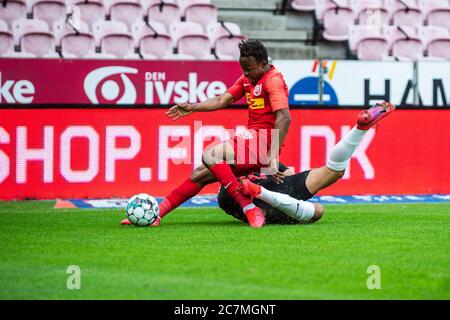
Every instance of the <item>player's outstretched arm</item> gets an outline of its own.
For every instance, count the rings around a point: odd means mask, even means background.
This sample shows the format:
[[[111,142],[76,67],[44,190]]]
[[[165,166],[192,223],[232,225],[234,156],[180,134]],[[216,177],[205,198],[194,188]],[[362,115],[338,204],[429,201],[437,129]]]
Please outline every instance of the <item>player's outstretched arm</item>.
[[[224,108],[228,105],[234,102],[234,97],[230,93],[226,92],[219,96],[212,98],[200,103],[194,104],[184,103],[175,105],[169,109],[170,110],[165,114],[174,121],[184,116],[186,116],[194,112],[205,112],[212,111]]]

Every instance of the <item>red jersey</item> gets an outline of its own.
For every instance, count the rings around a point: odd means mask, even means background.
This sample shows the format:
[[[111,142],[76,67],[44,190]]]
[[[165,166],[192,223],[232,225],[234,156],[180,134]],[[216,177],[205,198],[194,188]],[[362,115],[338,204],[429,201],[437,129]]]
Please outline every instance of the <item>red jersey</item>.
[[[243,74],[227,91],[234,97],[235,101],[239,100],[245,95],[247,100],[249,113],[248,128],[256,130],[263,129],[267,129],[267,132],[274,128],[276,118],[275,111],[289,108],[288,99],[288,88],[281,73],[271,64],[270,69],[258,82],[254,87],[247,78]]]

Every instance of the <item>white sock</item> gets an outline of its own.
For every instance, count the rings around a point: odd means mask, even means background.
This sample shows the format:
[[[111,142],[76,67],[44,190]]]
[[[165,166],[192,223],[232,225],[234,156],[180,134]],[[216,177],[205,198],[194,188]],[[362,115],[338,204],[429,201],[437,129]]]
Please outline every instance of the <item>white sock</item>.
[[[359,130],[355,126],[334,146],[330,155],[327,161],[327,167],[332,170],[337,171],[342,171],[346,169],[348,165],[350,159],[352,155],[362,140],[364,135],[368,130]]]
[[[315,208],[313,204],[309,202],[295,199],[286,194],[270,191],[261,186],[261,193],[258,198],[274,207],[293,218],[300,221],[308,221],[314,216]]]
[[[256,206],[252,203],[248,205],[243,208],[243,211],[244,213],[248,210],[252,209]]]

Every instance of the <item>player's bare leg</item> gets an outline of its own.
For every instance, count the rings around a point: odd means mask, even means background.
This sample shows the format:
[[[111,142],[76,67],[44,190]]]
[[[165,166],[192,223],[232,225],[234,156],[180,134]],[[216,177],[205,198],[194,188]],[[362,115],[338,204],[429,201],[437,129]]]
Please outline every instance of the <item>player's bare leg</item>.
[[[361,111],[357,118],[357,123],[333,148],[326,165],[321,168],[311,170],[306,180],[306,185],[310,193],[314,194],[323,189],[333,184],[343,176],[351,158],[354,152],[361,142],[365,134],[370,129],[377,123],[395,110],[395,106],[388,102],[384,101],[375,105],[369,109]]]
[[[231,166],[234,166],[235,153],[231,144],[227,142],[224,142],[208,149],[204,153],[202,159],[203,163],[211,172],[215,177],[224,187],[227,193],[239,204],[247,218],[250,226],[257,228],[261,227],[264,224],[265,220],[263,211],[252,203],[252,199],[240,192],[239,187],[239,183],[232,170]]]

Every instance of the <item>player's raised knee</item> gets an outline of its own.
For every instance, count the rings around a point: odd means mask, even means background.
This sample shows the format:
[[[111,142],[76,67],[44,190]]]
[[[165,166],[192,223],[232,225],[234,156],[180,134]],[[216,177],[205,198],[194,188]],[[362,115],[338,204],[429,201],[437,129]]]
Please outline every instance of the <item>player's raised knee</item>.
[[[207,167],[209,167],[217,163],[217,159],[215,159],[214,154],[210,151],[206,150],[202,155],[202,163]]]
[[[314,215],[309,222],[312,223],[313,223],[317,221],[322,217],[324,213],[324,209],[323,206],[317,203],[314,203],[314,206],[315,210]]]

